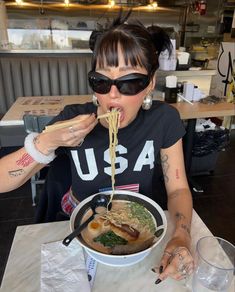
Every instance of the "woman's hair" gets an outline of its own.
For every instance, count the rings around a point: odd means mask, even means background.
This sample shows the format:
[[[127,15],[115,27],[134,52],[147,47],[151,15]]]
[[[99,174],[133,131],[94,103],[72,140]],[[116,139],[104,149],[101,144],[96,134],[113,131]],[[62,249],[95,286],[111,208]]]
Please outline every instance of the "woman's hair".
[[[158,59],[159,55],[163,50],[168,49],[171,54],[172,45],[168,36],[164,30],[157,26],[151,26],[147,28],[141,23],[137,21],[128,23],[126,22],[131,12],[130,10],[126,16],[122,16],[122,11],[120,11],[119,15],[113,22],[110,28],[104,31],[93,31],[91,35],[89,44],[90,48],[93,52],[92,62],[91,66],[92,70],[95,70],[97,66],[102,69],[105,65],[118,67],[119,63],[118,56],[118,49],[120,48],[123,54],[126,65],[130,64],[134,67],[139,65],[147,70],[149,76],[152,77],[159,66]]]

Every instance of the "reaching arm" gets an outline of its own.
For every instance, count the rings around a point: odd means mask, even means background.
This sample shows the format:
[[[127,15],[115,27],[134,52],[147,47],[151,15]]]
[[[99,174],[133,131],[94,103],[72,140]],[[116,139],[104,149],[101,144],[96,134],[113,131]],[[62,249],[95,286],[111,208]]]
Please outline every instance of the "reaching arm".
[[[59,129],[46,133],[42,133],[37,136],[31,143],[33,144],[32,147],[36,148],[37,151],[46,156],[52,153],[56,149],[61,146],[70,147],[78,146],[88,133],[93,129],[97,122],[95,115],[81,115],[69,120],[77,120],[78,124],[72,126],[72,131],[70,126]],[[19,150],[0,159],[0,192],[7,192],[17,188],[27,181],[30,177],[44,167],[46,165],[37,162],[27,152],[24,147]]]
[[[190,239],[190,232],[192,213],[192,198],[190,190],[188,184],[185,172],[183,155],[182,146],[182,140],[180,140],[172,146],[166,149],[161,149],[161,160],[164,177],[165,184],[168,196],[168,208],[170,215],[172,219],[175,224],[175,229],[173,237],[183,238],[184,243],[189,249]]]
[[[159,277],[155,283],[157,284],[168,277],[170,277],[179,280],[192,273],[193,269],[193,259],[189,251],[191,240],[190,232],[192,213],[192,199],[185,172],[182,145],[182,140],[180,140],[172,146],[166,149],[161,149],[161,160],[165,184],[168,197],[168,209],[173,222],[174,222],[174,231],[171,238],[167,244],[160,263],[159,272],[160,273]]]

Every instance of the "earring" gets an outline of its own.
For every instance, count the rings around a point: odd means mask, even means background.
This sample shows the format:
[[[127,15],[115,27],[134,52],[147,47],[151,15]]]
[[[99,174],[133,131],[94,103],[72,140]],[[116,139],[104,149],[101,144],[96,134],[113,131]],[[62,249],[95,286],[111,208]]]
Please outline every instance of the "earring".
[[[97,107],[99,106],[99,103],[97,97],[96,98],[95,94],[92,95],[92,100],[93,104]]]
[[[153,93],[151,92],[152,93],[148,93],[146,97],[144,99],[142,104],[142,108],[145,110],[149,110],[150,109],[152,105]]]

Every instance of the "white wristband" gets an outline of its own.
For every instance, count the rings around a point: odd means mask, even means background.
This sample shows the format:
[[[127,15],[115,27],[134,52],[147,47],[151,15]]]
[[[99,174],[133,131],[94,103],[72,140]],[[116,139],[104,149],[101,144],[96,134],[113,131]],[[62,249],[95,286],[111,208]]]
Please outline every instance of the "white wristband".
[[[37,162],[43,164],[47,164],[54,160],[54,159],[56,156],[54,151],[48,155],[45,155],[41,153],[41,152],[37,150],[34,143],[34,139],[40,134],[38,133],[33,132],[26,136],[24,143],[24,147],[28,154]]]

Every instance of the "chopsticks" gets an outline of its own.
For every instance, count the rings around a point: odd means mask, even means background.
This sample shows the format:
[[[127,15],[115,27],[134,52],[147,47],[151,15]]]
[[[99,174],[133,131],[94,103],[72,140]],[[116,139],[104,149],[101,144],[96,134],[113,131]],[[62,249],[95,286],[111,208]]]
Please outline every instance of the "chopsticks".
[[[79,123],[79,121],[77,120],[72,120],[74,121],[69,121],[56,124],[53,124],[45,127],[45,130],[44,128],[43,133],[47,133],[55,130],[62,129],[68,127],[70,127]],[[101,115],[96,118],[98,119],[107,118],[110,114],[111,113],[107,113],[102,115]]]
[[[97,116],[97,119],[107,118],[110,114],[110,112],[99,116]]]
[[[66,128],[66,127],[70,127],[79,123],[79,121],[77,120],[72,120],[74,121],[69,121],[56,124],[53,124],[45,127],[45,130],[44,128],[43,133],[47,133],[55,130]]]

